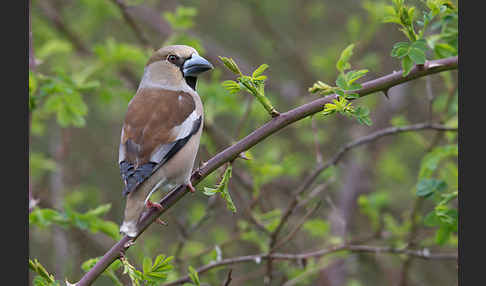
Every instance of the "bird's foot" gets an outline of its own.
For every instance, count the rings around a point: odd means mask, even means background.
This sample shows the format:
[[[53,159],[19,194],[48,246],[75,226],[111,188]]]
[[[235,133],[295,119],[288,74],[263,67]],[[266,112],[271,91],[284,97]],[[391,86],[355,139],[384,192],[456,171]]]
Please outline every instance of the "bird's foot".
[[[194,187],[190,181],[186,186],[188,187],[190,192],[193,193],[196,191]]]
[[[163,206],[158,203],[151,202],[149,199],[146,204],[147,208],[155,208],[159,210],[159,211],[163,209]]]

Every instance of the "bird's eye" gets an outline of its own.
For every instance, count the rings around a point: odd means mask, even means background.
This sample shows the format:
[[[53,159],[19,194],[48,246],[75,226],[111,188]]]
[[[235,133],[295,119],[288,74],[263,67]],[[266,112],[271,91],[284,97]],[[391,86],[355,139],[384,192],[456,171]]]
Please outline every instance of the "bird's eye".
[[[169,55],[167,59],[168,59],[169,62],[174,63],[177,61],[178,57],[175,55]]]

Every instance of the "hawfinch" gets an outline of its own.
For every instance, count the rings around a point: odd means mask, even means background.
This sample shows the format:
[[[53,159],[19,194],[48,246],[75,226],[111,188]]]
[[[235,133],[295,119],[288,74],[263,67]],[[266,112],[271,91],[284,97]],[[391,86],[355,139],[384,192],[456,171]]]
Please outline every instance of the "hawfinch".
[[[149,199],[153,192],[160,188],[165,192],[185,184],[190,190],[194,191],[190,178],[199,145],[203,122],[203,108],[201,100],[195,89],[198,75],[213,68],[212,64],[200,56],[194,48],[182,45],[166,46],[158,50],[152,55],[145,66],[143,78],[135,95],[129,103],[121,133],[121,140],[119,148],[119,164],[121,175],[125,185],[123,191],[126,201],[124,220],[119,231],[131,237],[136,237],[139,231],[137,224],[142,214],[147,208],[155,207],[162,208],[159,204],[151,202]]]

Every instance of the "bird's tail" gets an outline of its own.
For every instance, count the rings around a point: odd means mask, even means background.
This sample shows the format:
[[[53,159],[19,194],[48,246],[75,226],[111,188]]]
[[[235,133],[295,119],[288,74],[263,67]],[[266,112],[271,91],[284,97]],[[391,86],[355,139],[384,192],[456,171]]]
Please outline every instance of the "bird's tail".
[[[138,223],[142,215],[146,209],[145,206],[145,198],[144,194],[145,192],[141,189],[137,189],[127,195],[126,200],[126,205],[125,209],[124,220],[120,228],[120,232],[127,235],[131,237],[136,237],[139,231]]]
[[[165,181],[165,179],[158,181],[160,182],[155,183],[156,181],[150,179],[138,188],[129,193],[126,197],[125,215],[124,220],[120,228],[120,232],[129,236],[134,237],[138,235],[139,229],[138,225],[143,213],[147,210],[146,204],[150,197]]]

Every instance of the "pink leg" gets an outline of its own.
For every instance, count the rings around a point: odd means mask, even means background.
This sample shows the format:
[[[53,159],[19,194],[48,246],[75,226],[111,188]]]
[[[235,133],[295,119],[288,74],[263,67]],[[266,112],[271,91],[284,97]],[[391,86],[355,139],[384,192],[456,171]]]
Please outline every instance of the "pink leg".
[[[146,204],[147,207],[150,208],[157,208],[158,210],[162,210],[163,208],[159,203],[155,203],[150,201],[149,199]]]
[[[189,180],[189,184],[186,185],[189,189],[191,193],[194,193],[196,191],[194,187],[193,187],[191,182]]]

